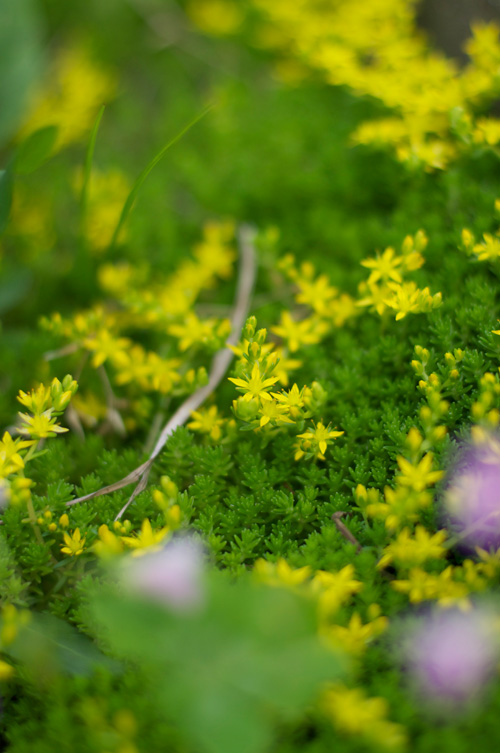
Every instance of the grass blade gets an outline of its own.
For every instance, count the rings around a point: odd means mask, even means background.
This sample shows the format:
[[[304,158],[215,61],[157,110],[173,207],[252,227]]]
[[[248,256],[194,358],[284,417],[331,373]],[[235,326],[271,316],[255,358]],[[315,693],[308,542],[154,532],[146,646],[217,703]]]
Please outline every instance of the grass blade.
[[[114,248],[120,232],[131,210],[137,195],[142,185],[151,171],[158,163],[169,149],[176,143],[215,106],[212,103],[193,119],[159,151],[142,171],[136,180],[126,200],[110,243],[110,249]]]
[[[89,185],[96,140],[99,127],[105,109],[105,105],[102,105],[99,111],[92,130],[86,154],[82,187],[80,200],[82,223],[85,216],[87,204]]]

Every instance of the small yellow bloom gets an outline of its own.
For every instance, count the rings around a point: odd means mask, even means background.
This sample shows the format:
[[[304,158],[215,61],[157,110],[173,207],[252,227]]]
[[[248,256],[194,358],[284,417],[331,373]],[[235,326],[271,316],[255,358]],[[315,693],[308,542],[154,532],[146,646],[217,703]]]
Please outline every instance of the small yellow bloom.
[[[328,444],[334,439],[344,434],[343,431],[330,430],[330,424],[326,428],[322,422],[318,422],[313,431],[309,431],[302,434],[297,435],[297,437],[308,441],[312,450],[319,459],[324,460],[325,458],[324,454],[326,451]]]
[[[426,487],[434,485],[438,481],[444,476],[444,471],[432,471],[433,456],[432,453],[427,453],[421,460],[418,465],[414,465],[400,455],[397,460],[401,473],[397,478],[399,484],[409,487],[418,492],[423,491]]]
[[[52,437],[59,433],[67,432],[69,430],[56,423],[56,418],[51,416],[54,409],[50,408],[39,415],[30,416],[26,414],[20,413],[19,414],[23,422],[19,430],[21,434],[29,435],[33,441],[37,441],[43,438]]]
[[[405,746],[406,738],[404,727],[388,720],[389,707],[387,701],[380,697],[367,697],[361,688],[348,688],[340,683],[329,687],[322,696],[321,706],[327,717],[331,719],[336,728],[342,732],[353,735],[360,735],[371,742],[386,749],[399,750]]]
[[[260,558],[255,563],[253,572],[259,581],[275,587],[288,587],[293,588],[301,585],[310,578],[311,568],[308,566],[296,569],[291,568],[289,564],[281,557],[275,564],[264,559]]]
[[[94,544],[93,549],[100,557],[105,558],[114,556],[120,554],[124,551],[124,546],[121,538],[117,536],[111,531],[109,529],[107,525],[104,524],[99,527],[98,534],[99,538]],[[119,521],[114,522],[119,524],[118,529],[120,526]]]
[[[269,393],[269,389],[278,381],[278,377],[271,377],[263,379],[260,372],[260,367],[257,361],[253,366],[251,376],[243,379],[235,378],[229,378],[229,381],[233,382],[237,387],[239,391],[243,393],[243,400],[250,401],[254,398],[258,398],[269,401],[272,399]]]
[[[81,534],[79,528],[76,528],[71,536],[68,533],[64,532],[63,535],[65,546],[61,547],[61,552],[70,556],[77,556],[81,554],[84,550],[84,546],[86,537],[81,538]]]
[[[368,285],[372,285],[380,280],[384,282],[391,280],[399,283],[403,280],[398,269],[401,265],[403,258],[395,255],[394,249],[390,247],[384,251],[382,255],[377,254],[377,258],[369,258],[361,261],[361,265],[372,270],[368,280]]]
[[[281,315],[281,324],[271,328],[274,333],[279,335],[283,339],[287,341],[289,350],[293,353],[297,351],[302,345],[306,345],[319,343],[328,330],[328,325],[318,317],[314,316],[300,321],[293,320],[289,311],[283,311]]]
[[[218,441],[222,437],[221,427],[224,423],[224,419],[218,415],[218,411],[217,406],[214,405],[209,408],[191,412],[191,415],[194,420],[187,424],[187,428],[209,435],[214,441]]]
[[[431,535],[424,527],[420,525],[416,527],[415,533],[412,538],[409,528],[404,528],[398,535],[384,550],[384,555],[376,566],[380,569],[385,567],[394,561],[399,566],[408,567],[412,567],[420,565],[428,559],[443,557],[447,551],[443,544],[447,537],[447,532],[443,530]]]
[[[159,549],[160,542],[166,537],[169,532],[169,528],[166,527],[153,531],[151,524],[148,518],[145,518],[142,523],[141,530],[138,534],[129,537],[127,536],[122,537],[122,541],[129,547],[134,550],[133,555],[135,556],[139,556],[145,552],[140,550],[151,549]]]

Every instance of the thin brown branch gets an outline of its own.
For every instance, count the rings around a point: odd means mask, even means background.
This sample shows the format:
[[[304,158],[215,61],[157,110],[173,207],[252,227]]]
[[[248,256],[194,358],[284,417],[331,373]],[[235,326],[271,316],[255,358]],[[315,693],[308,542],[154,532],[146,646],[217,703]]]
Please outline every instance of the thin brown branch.
[[[146,488],[151,467],[165,445],[168,439],[176,429],[184,424],[194,410],[201,406],[206,399],[216,388],[223,378],[233,357],[232,351],[226,347],[216,354],[212,362],[207,385],[198,389],[181,404],[162,430],[148,460],[122,479],[110,485],[66,503],[69,506],[116,491],[128,485],[138,483],[136,488],[127,502],[114,519],[120,519],[137,495]],[[240,339],[241,331],[249,312],[250,302],[255,280],[256,266],[254,245],[255,231],[252,227],[245,225],[239,229],[238,237],[240,252],[239,274],[233,314],[231,322],[231,332],[226,345],[236,345]]]
[[[337,528],[344,538],[348,540],[351,543],[355,545],[358,553],[362,550],[362,546],[341,520],[341,519],[346,513],[343,511],[338,511],[332,515],[332,519],[334,522]]]

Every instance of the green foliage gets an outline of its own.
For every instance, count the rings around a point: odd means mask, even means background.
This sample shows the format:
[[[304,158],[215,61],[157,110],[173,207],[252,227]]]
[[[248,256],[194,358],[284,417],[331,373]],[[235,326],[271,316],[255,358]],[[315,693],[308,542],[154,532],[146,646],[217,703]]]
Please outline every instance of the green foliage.
[[[12,136],[21,119],[28,95],[33,84],[37,79],[42,60],[41,21],[36,2],[32,0],[16,0],[16,2],[5,2],[0,9],[0,45],[3,52],[0,68],[0,99],[3,103],[0,118],[0,143],[3,143]]]
[[[316,702],[326,682],[344,681],[388,702],[387,720],[407,727],[410,751],[460,753],[477,740],[491,747],[498,740],[499,681],[474,715],[437,724],[419,712],[393,654],[392,634],[372,634],[349,665],[327,647],[329,621],[320,624],[324,643],[318,637],[318,596],[310,584],[318,571],[332,575],[352,566],[351,578],[363,585],[338,606],[333,625],[347,630],[354,613],[366,627],[376,621],[374,606],[391,622],[415,607],[392,583],[407,577],[394,566],[376,567],[395,534],[369,507],[399,485],[401,457],[418,464],[431,451],[435,469],[449,470],[474,421],[487,428],[500,399],[484,382],[484,373],[499,374],[499,261],[481,262],[463,252],[461,234],[465,227],[477,238],[497,230],[493,207],[498,194],[498,156],[493,151],[464,152],[445,172],[407,170],[388,153],[350,145],[349,136],[364,121],[386,114],[378,103],[327,85],[315,73],[288,87],[271,72],[279,54],[256,48],[245,35],[218,39],[198,32],[184,11],[192,3],[17,1],[0,11],[0,101],[10,103],[0,114],[0,140],[5,147],[0,182],[0,317],[0,423],[15,437],[18,392],[72,372],[81,386],[62,422],[72,431],[40,445],[27,464],[33,515],[25,498],[2,508],[0,532],[0,605],[30,611],[32,618],[9,645],[0,632],[2,656],[15,672],[0,665],[1,694],[0,743],[10,753],[103,753],[207,752],[360,753],[385,743],[335,728]],[[163,321],[156,323],[137,290],[154,291],[188,259],[206,221],[228,219],[257,226],[258,277],[251,308],[270,343],[284,308],[300,323],[310,315],[277,262],[291,252],[298,270],[305,261],[355,302],[367,272],[359,263],[424,228],[429,239],[424,266],[411,271],[417,287],[442,292],[442,307],[399,320],[353,305],[352,315],[280,359],[298,358],[287,385],[273,384],[272,391],[319,384],[323,396],[313,420],[343,432],[323,455],[295,459],[297,435],[314,429],[307,413],[293,427],[235,421],[235,385],[225,379],[204,406],[215,411],[215,432],[185,425],[176,429],[153,465],[147,485],[116,525],[114,518],[130,497],[132,485],[69,507],[66,503],[119,481],[146,460],[164,423],[206,377],[212,354],[226,333],[181,351]],[[145,521],[164,540],[190,532],[202,539],[207,549],[206,610],[182,615],[130,594],[98,560],[98,549],[136,545]],[[62,147],[59,121],[23,133],[27,91],[39,70],[41,34],[52,41],[47,51],[51,59],[83,37],[102,70],[120,72],[119,96],[103,95],[90,113],[85,133]],[[105,307],[111,329],[121,317],[119,336],[164,360],[174,359],[184,388],[193,369],[191,388],[164,392],[119,381],[112,356],[93,369],[93,354],[38,323],[58,311],[65,320]],[[236,276],[234,272],[205,287],[192,309],[201,318],[230,316]],[[471,556],[477,577],[485,577],[478,557],[453,546],[444,559],[430,560],[425,572],[438,576],[452,565],[458,583]],[[417,521],[432,533],[443,527],[442,505],[447,476],[437,484]],[[262,559],[273,569],[284,559],[291,570],[278,587],[250,582]],[[120,200],[96,195],[100,174],[118,170],[127,188]],[[131,271],[119,295],[102,285],[104,266]],[[105,209],[102,247],[93,247],[88,228],[102,228],[94,207]],[[412,459],[407,437],[414,428],[429,445]],[[448,357],[462,349],[455,379]],[[308,568],[302,583],[286,583],[301,568]],[[241,380],[241,365],[235,361],[227,376]],[[208,100],[216,105],[200,120],[196,115]],[[495,568],[486,588],[497,589],[500,575]],[[429,353],[414,369],[418,346]],[[434,394],[427,381],[432,373],[440,383]]]
[[[212,753],[228,753],[236,748],[251,753],[268,746],[273,736],[273,720],[296,718],[305,704],[313,700],[319,681],[336,679],[342,670],[342,661],[321,647],[315,633],[313,605],[304,605],[298,597],[288,593],[256,588],[245,579],[235,584],[216,571],[209,574],[207,589],[207,605],[194,613],[179,614],[137,599],[125,598],[123,593],[97,593],[90,602],[98,634],[102,632],[113,652],[129,661],[138,662],[144,677],[144,693],[150,694],[152,704],[165,709],[196,748]]]

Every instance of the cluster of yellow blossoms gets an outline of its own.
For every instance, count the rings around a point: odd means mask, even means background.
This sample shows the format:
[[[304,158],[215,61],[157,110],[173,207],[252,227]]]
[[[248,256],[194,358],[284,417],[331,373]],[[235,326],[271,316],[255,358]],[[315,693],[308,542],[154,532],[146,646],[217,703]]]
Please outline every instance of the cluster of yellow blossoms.
[[[10,432],[5,431],[0,442],[0,499],[3,506],[9,503],[27,503],[31,522],[36,525],[36,517],[32,508],[30,488],[32,484],[31,480],[25,477],[24,470],[26,465],[35,455],[40,442],[57,434],[69,431],[58,423],[58,418],[67,408],[78,387],[76,381],[68,374],[61,382],[56,377],[49,386],[41,385],[28,393],[20,391],[18,400],[28,412],[19,412],[20,423],[16,430],[21,436],[14,438]]]
[[[178,502],[178,489],[168,476],[163,476],[160,481],[161,488],[152,490],[152,499],[163,514],[165,525],[154,529],[149,518],[144,518],[139,529],[134,532],[131,520],[115,521],[111,528],[105,524],[100,525],[92,543],[86,546],[89,531],[83,535],[79,528],[67,532],[70,523],[68,514],[64,513],[59,520],[59,525],[62,529],[62,545],[59,551],[70,557],[77,557],[85,552],[89,554],[94,553],[101,559],[109,559],[129,551],[134,558],[145,553],[156,551],[164,545],[174,531],[178,529],[184,521]],[[47,510],[37,519],[40,526],[47,524],[49,532],[58,532],[58,526],[52,519],[51,510]]]
[[[87,139],[91,127],[102,104],[113,98],[116,90],[116,78],[114,74],[103,70],[102,65],[97,65],[84,47],[72,46],[61,50],[55,58],[45,84],[35,92],[28,108],[25,121],[18,134],[18,140],[22,141],[40,129],[53,126],[57,126],[57,138],[53,149],[57,151],[70,144]]]
[[[0,653],[8,648],[16,639],[20,630],[29,623],[31,616],[29,610],[18,610],[13,604],[8,604],[3,607],[0,616]],[[15,672],[14,666],[0,658],[0,681],[8,680]]]
[[[263,19],[253,36],[256,44],[279,52],[283,59],[276,69],[282,78],[296,84],[312,70],[318,73],[331,85],[349,87],[357,96],[369,96],[381,102],[389,111],[385,117],[362,123],[351,137],[354,144],[379,144],[394,148],[398,160],[413,166],[422,166],[426,169],[443,169],[462,152],[476,146],[497,147],[500,141],[500,120],[484,115],[484,107],[495,99],[500,89],[500,51],[499,28],[494,24],[472,24],[472,35],[464,47],[470,61],[464,68],[430,47],[422,31],[416,27],[416,0],[365,0],[361,5],[345,0],[301,0],[291,3],[286,0],[251,0]],[[221,2],[207,1],[200,3],[205,11],[192,16],[204,31],[216,34]],[[212,24],[207,23],[212,7]],[[241,18],[233,29],[238,30]]]
[[[356,302],[357,306],[366,307],[382,316],[391,309],[395,314],[396,322],[402,319],[410,313],[417,313],[428,312],[440,306],[442,301],[441,293],[431,294],[429,288],[419,289],[414,281],[404,281],[404,275],[421,267],[425,261],[422,253],[427,245],[428,239],[423,231],[419,230],[414,236],[409,235],[405,237],[401,247],[401,251],[398,256],[392,247],[386,248],[382,254],[377,254],[376,258],[369,258],[362,261],[362,266],[371,270],[370,274],[366,282],[362,282],[358,288],[362,298]]]
[[[387,628],[388,619],[381,615],[380,605],[373,603],[365,607],[366,622],[357,611],[353,611],[348,622],[341,608],[351,602],[354,596],[363,590],[363,583],[355,578],[355,569],[351,563],[337,572],[317,571],[314,575],[308,566],[297,569],[291,568],[285,560],[281,559],[274,563],[261,559],[256,562],[253,572],[256,581],[273,587],[288,588],[316,601],[318,620],[318,632],[322,640],[335,651],[340,647],[355,659],[361,657],[368,645]],[[396,750],[404,746],[406,739],[403,727],[388,720],[389,707],[383,698],[368,698],[360,688],[348,688],[340,684],[326,688],[322,695],[320,706],[326,717],[330,719],[338,730],[346,734],[359,735],[369,742]]]
[[[248,429],[271,431],[287,425],[297,425],[303,428],[306,420],[319,412],[325,403],[326,393],[318,382],[313,382],[311,388],[303,386],[300,390],[296,383],[288,390],[277,392],[272,391],[280,378],[277,372],[279,358],[272,343],[266,343],[267,330],[263,329],[256,331],[256,317],[250,317],[245,325],[242,342],[239,346],[231,348],[240,358],[236,367],[237,377],[228,378],[242,394],[238,399],[233,401],[233,410],[236,417],[245,423]],[[319,421],[311,430],[296,435],[298,440],[296,445],[295,460],[304,457],[324,460],[327,447],[332,440],[342,435],[342,431],[333,430]]]
[[[415,427],[411,428],[406,438],[407,456],[399,456],[397,460],[399,471],[395,479],[395,488],[387,486],[384,491],[385,500],[381,501],[378,489],[366,489],[360,484],[356,490],[356,501],[366,515],[383,519],[388,530],[392,532],[396,531],[406,524],[416,522],[421,511],[430,505],[432,498],[428,490],[445,474],[440,470],[434,470],[432,448],[446,436],[446,427],[439,422],[449,409],[448,401],[442,399],[442,392],[459,377],[456,365],[463,357],[462,351],[456,350],[454,354],[447,354],[446,361],[447,375],[443,381],[436,373],[427,374],[426,369],[430,355],[428,350],[417,345],[415,349],[417,358],[411,363],[420,379],[419,386],[428,401],[420,410],[420,421],[422,432]]]
[[[136,270],[129,264],[104,264],[100,270],[99,279],[104,289],[112,295],[109,303],[96,305],[93,309],[78,313],[70,319],[64,319],[57,313],[42,320],[42,325],[62,339],[63,347],[52,355],[88,354],[91,366],[99,371],[103,386],[100,395],[85,390],[74,406],[83,423],[94,423],[103,417],[113,426],[120,422],[116,414],[123,405],[140,415],[145,408],[143,393],[154,392],[167,396],[187,395],[207,381],[205,367],[191,368],[184,357],[202,350],[211,354],[223,347],[230,330],[229,320],[212,317],[200,318],[193,308],[201,291],[212,288],[218,278],[226,279],[231,275],[236,254],[231,243],[235,229],[231,223],[210,223],[205,227],[203,240],[193,248],[192,259],[183,261],[171,276],[147,283],[149,272],[144,267]],[[133,330],[166,332],[170,337],[162,346],[162,354],[148,349],[128,336]],[[127,400],[120,400],[114,396],[111,386],[130,386]],[[126,422],[126,428],[134,428],[132,419]]]
[[[478,261],[486,261],[495,263],[500,260],[500,228],[493,234],[484,232],[482,240],[478,242],[473,233],[465,227],[462,231],[462,247],[467,254],[472,257],[476,257]],[[500,199],[495,200],[495,212],[500,215]]]

